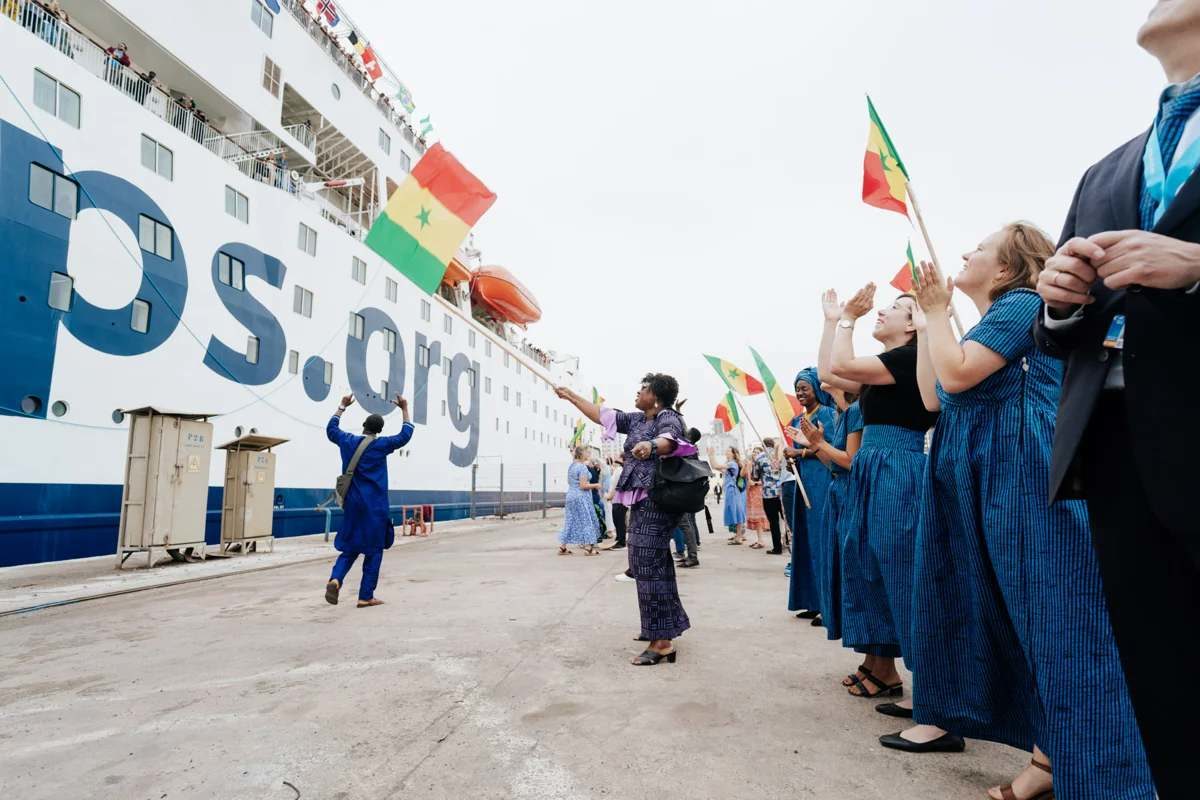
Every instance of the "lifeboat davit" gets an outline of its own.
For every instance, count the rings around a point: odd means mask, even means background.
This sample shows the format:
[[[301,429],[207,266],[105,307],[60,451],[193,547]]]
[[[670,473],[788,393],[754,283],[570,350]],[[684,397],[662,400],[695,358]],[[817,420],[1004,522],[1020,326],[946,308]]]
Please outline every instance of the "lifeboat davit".
[[[474,271],[471,278],[471,302],[481,305],[496,317],[501,320],[524,326],[540,320],[541,314],[540,308],[533,294],[525,287],[505,268],[498,266],[485,266]]]
[[[472,277],[471,271],[455,258],[450,261],[442,281],[445,285],[456,286],[458,283],[470,281]]]

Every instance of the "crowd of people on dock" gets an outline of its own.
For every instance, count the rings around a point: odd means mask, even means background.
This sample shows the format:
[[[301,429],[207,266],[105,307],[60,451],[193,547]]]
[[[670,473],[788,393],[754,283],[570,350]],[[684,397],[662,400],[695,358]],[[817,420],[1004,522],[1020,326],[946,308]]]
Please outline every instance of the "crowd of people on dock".
[[[885,300],[874,319],[875,354],[855,351],[854,328],[877,307],[872,283],[842,301],[832,289],[819,298],[824,323],[817,364],[798,373],[792,387],[804,411],[784,427],[785,441],[765,439],[746,456],[734,449],[708,455],[733,546],[755,531],[754,548],[780,553],[778,508],[791,532],[788,608],[815,621],[859,662],[836,687],[852,702],[876,699],[878,713],[912,722],[879,744],[909,753],[963,752],[967,737],[999,742],[1033,754],[1010,784],[987,790],[993,800],[1188,798],[1198,796],[1188,757],[1196,737],[1178,707],[1179,681],[1166,664],[1186,669],[1200,657],[1200,524],[1188,497],[1200,435],[1187,421],[1197,406],[1192,362],[1200,344],[1200,112],[1200,0],[1160,1],[1139,34],[1139,43],[1159,59],[1169,79],[1150,129],[1095,164],[1080,181],[1058,246],[1033,224],[1017,221],[983,237],[952,279],[928,262],[914,268],[913,290]],[[615,487],[629,518],[629,577],[636,581],[645,651],[632,662],[644,666],[678,658],[674,640],[691,626],[679,596],[668,544],[682,516],[662,512],[649,492],[660,459],[698,456],[675,404],[680,386],[667,374],[645,376],[632,412],[616,411],[561,388],[558,393],[611,435],[623,432],[625,468]],[[981,320],[964,333],[954,331],[952,300],[956,294],[975,305]],[[907,691],[900,660],[912,676]]]

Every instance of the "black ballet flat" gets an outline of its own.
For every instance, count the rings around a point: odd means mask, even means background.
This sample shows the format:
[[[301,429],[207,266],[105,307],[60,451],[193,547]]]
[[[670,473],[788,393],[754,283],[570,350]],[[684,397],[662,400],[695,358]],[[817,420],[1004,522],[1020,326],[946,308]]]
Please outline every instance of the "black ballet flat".
[[[814,619],[819,615],[819,611],[813,610],[805,610],[798,612],[795,616],[800,619]]]
[[[898,718],[911,719],[913,716],[913,709],[905,708],[895,703],[890,702],[877,705],[875,711],[884,715]]]
[[[824,627],[822,618],[819,614],[818,616],[814,617],[810,623],[811,626],[816,627]]]
[[[631,664],[639,666],[645,666],[656,665],[665,659],[669,663],[675,663],[677,658],[677,651],[672,650],[667,653],[660,653],[651,649],[647,649],[634,660]]]
[[[904,738],[897,733],[879,737],[880,744],[885,747],[912,753],[961,753],[965,748],[965,742],[963,738],[951,733],[947,733],[938,738],[926,743],[913,742]]]
[[[653,641],[649,637],[643,636],[638,636],[633,639],[633,641],[642,642],[646,642]]]

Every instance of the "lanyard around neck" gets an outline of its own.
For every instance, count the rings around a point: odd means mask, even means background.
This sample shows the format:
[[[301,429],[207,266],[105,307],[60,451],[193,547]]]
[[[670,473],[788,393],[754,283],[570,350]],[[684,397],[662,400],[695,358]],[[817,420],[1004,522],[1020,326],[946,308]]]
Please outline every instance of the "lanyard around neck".
[[[1167,207],[1200,164],[1200,137],[1193,141],[1181,154],[1177,153],[1168,174],[1165,169],[1158,134],[1158,122],[1156,121],[1150,133],[1143,158],[1144,178],[1147,191],[1156,204],[1153,222],[1157,224],[1165,213]]]

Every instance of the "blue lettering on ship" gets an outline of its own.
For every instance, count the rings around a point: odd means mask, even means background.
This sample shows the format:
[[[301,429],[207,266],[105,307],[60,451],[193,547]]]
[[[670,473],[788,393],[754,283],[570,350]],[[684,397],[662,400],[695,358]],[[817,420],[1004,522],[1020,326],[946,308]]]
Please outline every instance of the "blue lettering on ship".
[[[124,178],[97,170],[68,174],[59,149],[0,119],[0,180],[6,189],[0,196],[0,240],[4,275],[0,311],[0,415],[46,417],[60,325],[86,346],[111,355],[136,356],[156,349],[175,333],[186,303],[189,286],[183,241],[166,214],[150,196]],[[172,229],[170,258],[140,249],[130,255],[140,257],[141,283],[122,308],[100,308],[75,291],[69,311],[53,309],[48,302],[52,272],[67,274],[72,219],[34,204],[30,199],[31,164],[37,164],[79,183],[78,214],[101,209],[127,226],[137,241],[142,215]],[[250,292],[250,278],[257,278],[273,291],[282,291],[288,268],[277,258],[244,243],[224,243],[212,256],[210,272],[217,295],[229,314],[258,339],[258,360],[251,364],[245,350],[210,336],[202,363],[222,378],[245,385],[265,385],[278,378],[287,354],[286,334],[275,315]],[[366,323],[363,340],[347,335],[346,364],[348,382],[366,411],[387,415],[396,409],[366,374],[366,342],[385,329],[396,331],[396,351],[389,353],[387,381],[389,394],[404,393],[406,360],[398,326],[384,311],[369,306],[359,311]],[[468,435],[465,446],[450,442],[447,458],[457,466],[470,466],[477,453],[480,433],[478,364],[462,353],[453,354],[447,379],[447,400],[454,429]],[[430,367],[441,362],[442,346],[417,333],[414,343],[430,348],[426,365],[414,358],[414,422],[427,423],[427,390]],[[325,381],[325,360],[311,355],[303,363],[301,387],[313,402],[325,401],[331,387]],[[218,255],[222,251],[245,264],[245,288],[238,289],[218,281]],[[131,321],[134,300],[142,300],[151,305],[145,332],[134,330]],[[463,380],[470,370],[473,377],[463,391]],[[471,404],[459,403],[462,394],[469,395]]]

